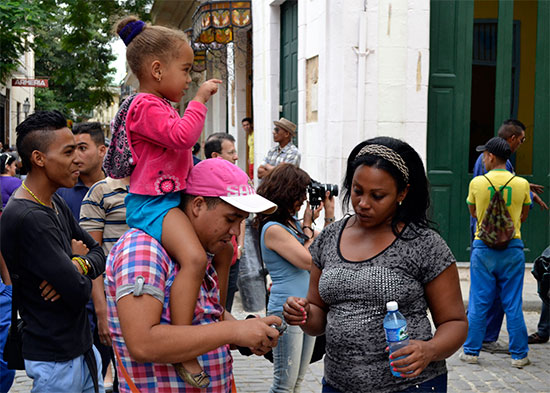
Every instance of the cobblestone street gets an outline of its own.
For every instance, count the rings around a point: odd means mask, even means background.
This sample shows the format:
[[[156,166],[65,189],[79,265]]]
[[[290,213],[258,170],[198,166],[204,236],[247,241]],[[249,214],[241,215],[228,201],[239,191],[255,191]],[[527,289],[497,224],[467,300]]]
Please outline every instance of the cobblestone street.
[[[546,393],[550,392],[550,342],[545,344],[531,345],[529,355],[532,364],[522,369],[517,369],[510,366],[510,355],[481,352],[478,365],[472,365],[461,362],[458,358],[459,351],[447,360],[448,374],[448,393],[471,392],[542,392]],[[272,364],[263,358],[254,356],[248,357],[240,355],[237,351],[233,351],[234,361],[234,372],[238,393],[263,393],[268,392],[272,379]],[[524,314],[528,332],[535,332],[540,314],[536,310],[541,304],[536,295],[536,284],[530,273],[526,271],[524,291]],[[309,367],[302,389],[302,393],[321,392],[321,382],[323,374],[323,364],[321,360]],[[31,382],[26,376],[24,371],[18,371],[15,382],[10,392],[25,393],[30,392]],[[460,273],[463,296],[466,300],[469,288],[468,273],[467,269],[461,268]],[[248,313],[243,311],[238,291],[234,303],[233,314],[240,319],[245,318]],[[505,319],[498,342],[508,343],[508,336]]]

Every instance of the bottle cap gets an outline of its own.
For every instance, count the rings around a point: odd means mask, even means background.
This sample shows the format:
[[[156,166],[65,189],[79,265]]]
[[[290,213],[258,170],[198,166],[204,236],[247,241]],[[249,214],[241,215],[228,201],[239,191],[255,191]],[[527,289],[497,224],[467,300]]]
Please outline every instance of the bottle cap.
[[[398,303],[395,301],[391,301],[386,304],[388,312],[389,311],[394,311],[398,310]]]

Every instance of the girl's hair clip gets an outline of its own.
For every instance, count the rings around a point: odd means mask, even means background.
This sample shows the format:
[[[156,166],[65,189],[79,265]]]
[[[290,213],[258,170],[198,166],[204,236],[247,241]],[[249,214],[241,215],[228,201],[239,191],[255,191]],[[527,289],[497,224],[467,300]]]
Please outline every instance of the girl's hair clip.
[[[133,21],[128,23],[119,33],[120,38],[122,39],[127,47],[131,42],[143,29],[146,23],[140,20],[136,20],[138,21]]]

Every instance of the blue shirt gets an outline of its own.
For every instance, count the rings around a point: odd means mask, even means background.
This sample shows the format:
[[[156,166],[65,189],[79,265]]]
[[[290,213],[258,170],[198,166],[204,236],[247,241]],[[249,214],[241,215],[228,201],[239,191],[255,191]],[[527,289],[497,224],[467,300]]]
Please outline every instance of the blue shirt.
[[[69,207],[73,215],[78,223],[80,216],[80,208],[83,200],[89,189],[79,178],[77,184],[72,188],[59,188],[56,193],[63,198]]]
[[[270,312],[283,310],[283,306],[289,296],[306,297],[309,285],[309,271],[298,268],[274,251],[267,248],[265,244],[265,233],[268,228],[274,225],[280,226],[290,233],[303,245],[305,240],[299,238],[290,228],[277,222],[271,221],[264,225],[261,235],[260,242],[262,257],[264,262],[273,282],[271,289],[268,306]],[[297,228],[301,231],[299,223],[295,221]]]
[[[473,168],[473,177],[479,176],[487,173],[488,172],[485,167],[482,160],[483,156],[482,152],[477,159]],[[506,168],[509,172],[514,173],[514,168],[510,160],[506,160]]]

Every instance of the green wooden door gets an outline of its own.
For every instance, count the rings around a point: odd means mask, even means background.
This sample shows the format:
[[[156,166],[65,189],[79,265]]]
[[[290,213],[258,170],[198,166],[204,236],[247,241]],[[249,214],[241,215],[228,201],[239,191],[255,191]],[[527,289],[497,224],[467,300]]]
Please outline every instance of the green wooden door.
[[[517,72],[528,73],[533,71],[517,69],[517,64],[513,64],[513,54],[520,42],[513,38],[519,37],[517,29],[522,27],[515,19],[521,12],[522,3],[505,0],[498,1],[498,22],[495,65],[494,90],[490,95],[495,102],[482,102],[472,106],[472,55],[474,0],[452,2],[432,0],[430,28],[430,77],[428,103],[428,145],[427,166],[433,204],[432,217],[439,225],[440,231],[459,261],[468,261],[470,240],[469,217],[465,202],[471,174],[468,170],[468,165],[477,155],[470,144],[470,139],[477,143],[479,137],[471,127],[471,109],[481,109],[494,112],[494,135],[504,119],[514,117],[514,109],[518,99],[514,81],[522,78]],[[534,96],[534,124],[526,124],[532,127],[532,152],[529,157],[528,170],[517,167],[518,174],[532,183],[540,184],[546,187],[543,199],[548,202],[550,193],[550,153],[549,118],[550,86],[549,46],[550,30],[548,22],[550,14],[550,1],[538,1],[536,17],[527,22],[537,23],[536,42],[536,74],[534,87],[529,90],[528,95]],[[522,226],[522,237],[524,241],[527,261],[532,261],[550,244],[549,229],[550,220],[548,212],[542,212],[536,205],[530,213],[528,220]]]
[[[473,1],[431,1],[430,38],[430,73],[428,103],[427,171],[431,185],[432,209],[432,217],[439,226],[439,231],[451,248],[459,261],[469,261],[469,217],[465,202],[469,178],[467,171],[469,136],[471,65],[473,17]]]
[[[298,25],[297,21],[298,11],[297,0],[289,0],[281,5],[281,21],[280,64],[280,104],[282,108],[281,116],[286,118],[297,124],[298,122],[298,92],[297,69],[298,39]]]
[[[545,190],[541,197],[549,206],[550,194],[550,61],[550,2],[545,0],[539,0],[537,11],[537,28],[535,90],[534,124],[533,141],[533,166],[532,175],[519,174],[530,182],[545,186]],[[526,261],[532,261],[539,256],[546,247],[550,245],[550,216],[548,211],[542,211],[537,204],[531,209],[528,219],[522,226],[522,235],[526,248]]]

